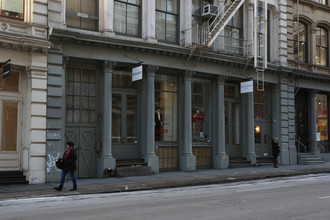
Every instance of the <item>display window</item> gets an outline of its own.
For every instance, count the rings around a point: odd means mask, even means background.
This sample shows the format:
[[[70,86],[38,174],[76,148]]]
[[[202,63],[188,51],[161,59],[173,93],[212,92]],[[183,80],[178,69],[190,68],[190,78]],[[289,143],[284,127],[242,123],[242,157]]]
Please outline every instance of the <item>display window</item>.
[[[0,131],[1,129],[0,138],[0,152],[16,152],[17,150],[18,137],[19,121],[20,95],[19,90],[19,72],[11,71],[10,75],[5,78],[0,78]]]
[[[177,141],[177,79],[173,77],[165,76],[157,76],[155,79],[155,141],[168,141],[173,142]]]
[[[328,116],[327,105],[328,107],[327,99],[327,95],[321,94],[317,94],[316,97],[316,102],[317,120],[317,141],[328,141]]]
[[[211,90],[210,92],[211,85],[210,81],[204,81],[199,79],[195,79],[192,83],[192,141],[196,143],[197,142],[211,142],[211,131],[210,133],[211,127],[210,119],[211,111]]]

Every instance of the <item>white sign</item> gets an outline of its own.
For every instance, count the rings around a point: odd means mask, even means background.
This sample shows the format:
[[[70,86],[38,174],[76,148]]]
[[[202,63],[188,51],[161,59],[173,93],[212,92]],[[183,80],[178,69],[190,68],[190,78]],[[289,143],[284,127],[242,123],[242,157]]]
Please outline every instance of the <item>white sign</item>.
[[[142,75],[143,71],[142,65],[137,67],[136,67],[132,69],[132,81],[140,80],[142,79]]]
[[[253,81],[249,81],[245,82],[241,82],[240,86],[241,86],[240,94],[241,92],[241,94],[246,93],[253,92]]]

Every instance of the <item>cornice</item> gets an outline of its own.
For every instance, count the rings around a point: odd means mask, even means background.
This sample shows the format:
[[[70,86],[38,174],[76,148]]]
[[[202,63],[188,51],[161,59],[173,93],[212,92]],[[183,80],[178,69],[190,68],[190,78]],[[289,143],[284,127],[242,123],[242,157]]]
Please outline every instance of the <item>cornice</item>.
[[[37,38],[22,36],[11,35],[5,34],[2,32],[0,32],[0,47],[8,49],[11,49],[26,52],[30,52],[47,54],[50,47],[50,42],[46,40]]]

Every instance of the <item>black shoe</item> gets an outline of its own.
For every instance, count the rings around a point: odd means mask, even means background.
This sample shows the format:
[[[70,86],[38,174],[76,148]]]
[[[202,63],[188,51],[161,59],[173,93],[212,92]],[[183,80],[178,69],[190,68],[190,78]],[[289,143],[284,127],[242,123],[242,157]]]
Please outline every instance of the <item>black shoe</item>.
[[[69,190],[71,191],[77,191],[77,185],[74,185],[72,189]]]
[[[63,185],[58,185],[60,186],[53,188],[58,191],[62,191]]]

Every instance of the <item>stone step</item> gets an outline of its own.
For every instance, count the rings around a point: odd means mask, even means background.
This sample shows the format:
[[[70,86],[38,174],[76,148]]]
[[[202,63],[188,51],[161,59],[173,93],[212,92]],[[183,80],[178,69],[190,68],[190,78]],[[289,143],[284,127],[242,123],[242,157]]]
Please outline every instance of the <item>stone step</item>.
[[[4,185],[21,184],[28,184],[28,181],[26,181],[26,177],[24,176],[22,171],[3,171],[1,172],[0,173],[0,185]]]

